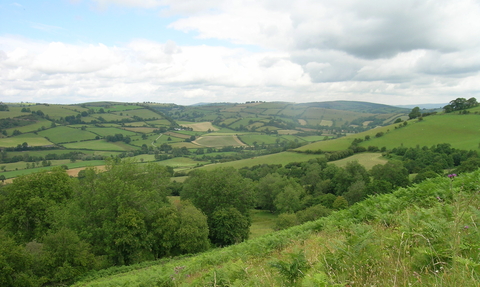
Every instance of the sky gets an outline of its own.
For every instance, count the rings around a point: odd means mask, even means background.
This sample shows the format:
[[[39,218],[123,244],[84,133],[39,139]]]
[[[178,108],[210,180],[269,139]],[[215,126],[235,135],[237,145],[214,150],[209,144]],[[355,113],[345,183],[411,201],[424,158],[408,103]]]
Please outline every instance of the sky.
[[[300,103],[342,100],[361,101],[395,105],[446,103],[456,98],[480,97],[480,0],[242,0],[111,0],[0,0],[0,102],[34,102],[68,104],[99,101],[174,103],[181,105],[211,102],[279,101]]]

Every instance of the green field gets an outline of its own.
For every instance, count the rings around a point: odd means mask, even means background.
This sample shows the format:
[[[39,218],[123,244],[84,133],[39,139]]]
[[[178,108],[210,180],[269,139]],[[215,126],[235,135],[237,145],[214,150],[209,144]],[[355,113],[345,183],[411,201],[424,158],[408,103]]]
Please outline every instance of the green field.
[[[0,111],[0,119],[11,118],[19,117],[24,115],[28,115],[30,113],[22,112],[21,111],[22,107],[9,107],[9,111]]]
[[[67,126],[57,126],[57,127],[45,130],[38,133],[40,135],[47,138],[51,141],[55,143],[63,143],[76,141],[89,140],[94,139],[97,135],[90,132],[79,129],[66,127]]]
[[[387,163],[387,159],[383,157],[381,153],[372,153],[364,152],[366,153],[361,153],[355,154],[352,156],[340,160],[329,162],[339,167],[344,167],[346,166],[348,162],[356,161],[360,164],[364,166],[367,170],[369,170],[374,166],[378,164],[384,165],[383,164]]]
[[[293,162],[302,162],[321,157],[323,157],[323,155],[304,154],[292,152],[284,152],[262,156],[255,157],[247,159],[229,162],[223,163],[212,164],[201,167],[203,169],[212,170],[216,168],[225,167],[233,167],[238,169],[245,167],[251,167],[256,165],[265,164],[280,164],[284,165]]]
[[[239,135],[240,140],[248,145],[253,146],[255,142],[259,145],[263,144],[261,143],[268,144],[275,144],[277,139],[280,137],[267,135],[257,134],[246,134],[244,135]]]
[[[12,128],[6,129],[8,135],[12,135],[12,134],[14,130],[18,130],[23,133],[38,131],[46,128],[50,128],[52,122],[44,119],[40,119],[40,120],[31,124],[25,126]]]
[[[407,126],[395,130],[391,127],[390,132],[379,138],[373,138],[369,141],[364,142],[359,145],[366,147],[370,145],[374,145],[380,147],[385,146],[389,149],[402,145],[406,147],[425,146],[431,146],[440,143],[449,143],[456,148],[468,150],[478,150],[480,142],[480,116],[473,114],[464,115],[452,114],[446,114],[427,117],[422,121],[413,120],[408,122]]]
[[[22,175],[26,175],[37,172],[45,170],[49,170],[55,166],[66,165],[70,169],[84,167],[97,166],[106,164],[105,162],[100,160],[84,161],[77,161],[73,163],[68,160],[51,160],[52,166],[46,167],[39,167],[26,169],[26,163],[22,162],[7,164],[1,164],[6,166],[6,172],[1,172],[0,174],[4,175],[6,179],[10,178],[14,178]]]
[[[275,226],[275,222],[278,216],[278,215],[274,214],[269,211],[261,210],[252,210],[251,212],[252,224],[250,228],[250,235],[249,239],[253,239],[276,231],[272,228]]]
[[[208,135],[210,136],[202,136],[194,141],[203,146],[210,147],[214,147],[233,146],[238,146],[243,145],[236,141],[235,136],[217,136],[211,135],[213,136]]]
[[[154,118],[157,119],[161,119],[162,117],[162,116],[150,110],[146,109],[137,109],[133,110],[130,110],[123,113],[125,115],[127,115],[131,117],[136,116],[140,117],[144,119]]]
[[[131,131],[124,130],[119,128],[108,127],[102,128],[94,127],[90,127],[92,128],[87,128],[87,131],[97,134],[102,137],[104,137],[110,135],[121,134],[125,136],[131,136],[136,135],[136,133]]]
[[[30,146],[45,146],[52,145],[52,142],[49,141],[43,137],[32,133],[26,133],[14,137],[0,138],[0,147],[15,147],[24,143],[25,141]]]
[[[73,143],[63,144],[64,147],[70,149],[85,149],[89,150],[110,151],[130,151],[135,149],[135,148],[122,142],[107,142],[104,140],[92,140],[90,141],[86,141]]]

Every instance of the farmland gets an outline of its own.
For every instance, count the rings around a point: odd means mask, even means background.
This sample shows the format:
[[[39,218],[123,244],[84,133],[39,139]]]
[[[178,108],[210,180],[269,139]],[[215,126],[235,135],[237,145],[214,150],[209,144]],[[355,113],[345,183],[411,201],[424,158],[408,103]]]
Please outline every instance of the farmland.
[[[145,161],[170,160],[173,155],[173,149],[182,149],[182,154],[176,150],[175,156],[196,157],[206,154],[206,149],[211,149],[202,164],[223,162],[232,166],[249,166],[270,161],[283,164],[293,161],[305,161],[316,156],[299,153],[277,153],[291,148],[301,152],[332,152],[348,149],[355,138],[371,137],[369,141],[362,142],[358,145],[367,148],[371,146],[392,148],[402,144],[406,146],[429,145],[440,140],[439,134],[445,126],[452,130],[451,135],[447,141],[457,148],[478,149],[478,128],[476,124],[476,114],[462,115],[453,114],[425,117],[422,122],[408,120],[408,125],[397,128],[398,124],[391,124],[395,119],[406,119],[408,110],[375,104],[355,102],[338,102],[303,104],[295,104],[282,102],[202,105],[189,107],[166,104],[141,105],[137,104],[100,102],[75,105],[41,105],[13,106],[6,112],[0,112],[0,119],[12,117],[17,121],[18,126],[5,129],[6,137],[0,138],[0,146],[16,148],[26,142],[31,147],[49,147],[48,153],[58,154],[79,150],[97,157],[114,155],[131,156]],[[45,151],[25,148],[32,157],[45,158]],[[7,155],[13,157],[16,151],[10,151]],[[383,137],[376,137],[376,133],[383,133]],[[364,156],[360,161],[368,161]]]

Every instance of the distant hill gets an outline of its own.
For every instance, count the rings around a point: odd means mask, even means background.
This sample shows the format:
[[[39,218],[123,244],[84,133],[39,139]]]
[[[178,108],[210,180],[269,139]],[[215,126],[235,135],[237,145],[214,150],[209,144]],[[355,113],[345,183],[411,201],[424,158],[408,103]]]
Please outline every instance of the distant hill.
[[[449,103],[439,103],[435,104],[425,104],[407,105],[394,105],[397,107],[411,109],[418,107],[421,109],[444,109],[442,108],[448,104]]]
[[[368,102],[350,101],[327,101],[325,102],[314,102],[310,103],[300,104],[298,105],[303,105],[311,107],[316,107],[330,109],[342,110],[359,112],[364,113],[372,113],[376,114],[383,113],[397,113],[406,112],[406,107],[399,107],[381,104],[372,103]]]

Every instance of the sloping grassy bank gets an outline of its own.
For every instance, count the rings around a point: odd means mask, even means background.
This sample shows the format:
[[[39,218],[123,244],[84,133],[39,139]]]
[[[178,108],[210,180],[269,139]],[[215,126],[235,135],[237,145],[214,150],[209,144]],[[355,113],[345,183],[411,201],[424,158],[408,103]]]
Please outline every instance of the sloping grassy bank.
[[[431,179],[409,188],[402,188],[391,194],[372,197],[345,210],[336,212],[327,217],[282,231],[266,235],[237,245],[192,256],[100,271],[85,278],[75,286],[348,286],[478,286],[480,278],[480,233],[478,227],[480,223],[480,170],[460,177]]]

